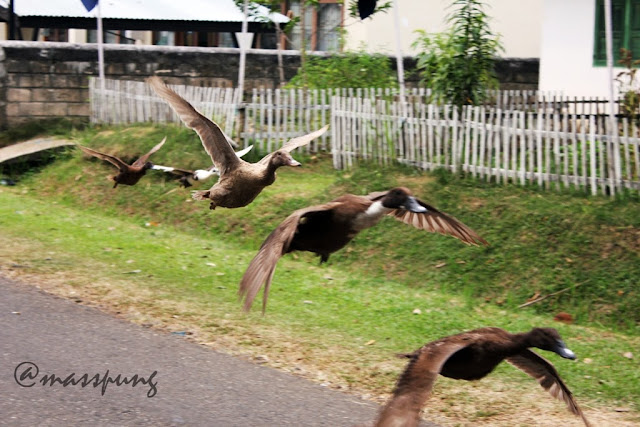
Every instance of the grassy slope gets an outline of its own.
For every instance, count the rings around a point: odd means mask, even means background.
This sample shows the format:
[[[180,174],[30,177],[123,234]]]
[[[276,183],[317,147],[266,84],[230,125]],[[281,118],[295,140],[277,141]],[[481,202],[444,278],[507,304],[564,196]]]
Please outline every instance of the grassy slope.
[[[134,187],[112,192],[104,180],[113,168],[95,159],[87,160],[77,156],[48,168],[25,183],[69,204],[116,215],[120,212],[174,225],[180,229],[211,237],[222,234],[249,248],[255,248],[274,227],[293,210],[310,204],[321,203],[345,192],[360,194],[405,184],[425,201],[456,216],[476,230],[492,244],[487,248],[466,247],[455,240],[418,232],[398,222],[386,220],[384,225],[364,231],[347,249],[332,256],[331,262],[355,271],[365,270],[370,274],[402,281],[413,287],[433,288],[481,298],[512,309],[537,293],[543,295],[568,288],[572,289],[528,308],[539,313],[569,312],[581,323],[595,322],[636,332],[640,321],[640,203],[501,185],[459,178],[447,173],[424,174],[405,168],[362,167],[350,172],[340,173],[331,169],[328,159],[306,159],[304,169],[280,171],[279,185],[269,187],[250,207],[232,210],[219,209],[212,215],[202,203],[191,203],[188,190],[179,188],[163,174],[154,174]],[[193,168],[205,166],[208,161],[195,134],[173,127],[158,129],[140,127],[104,132],[86,131],[80,134],[90,145],[133,159],[132,153],[143,152],[166,134],[170,142],[151,159],[158,163]],[[249,153],[255,160],[259,153]]]
[[[422,175],[406,169],[361,168],[349,173],[333,172],[325,159],[307,159],[304,169],[281,171],[279,180],[246,209],[208,211],[206,204],[189,202],[188,193],[160,175],[149,176],[139,186],[112,191],[104,176],[111,172],[108,166],[73,153],[27,179],[18,188],[1,192],[0,233],[39,254],[55,248],[54,264],[24,253],[24,258],[34,270],[81,269],[96,281],[126,281],[140,292],[146,288],[161,300],[182,301],[193,310],[205,307],[208,329],[247,337],[241,345],[261,349],[282,346],[269,339],[275,334],[302,352],[334,364],[341,381],[372,389],[388,388],[398,371],[387,367],[384,361],[393,352],[412,350],[428,340],[475,327],[494,325],[516,332],[537,325],[557,326],[578,355],[594,360],[592,364],[557,362],[563,376],[578,395],[637,404],[640,391],[637,363],[620,355],[639,348],[637,336],[640,221],[637,202],[621,202],[459,180],[447,174]],[[240,315],[234,289],[253,254],[268,232],[295,208],[324,201],[345,191],[364,193],[401,183],[410,186],[418,196],[463,220],[491,242],[490,248],[465,247],[453,239],[419,232],[392,220],[359,235],[349,248],[334,255],[327,267],[318,268],[316,259],[306,254],[284,258],[278,267],[266,317]],[[153,157],[155,162],[195,168],[207,163],[196,136],[177,128],[153,129],[142,127],[96,133],[96,129],[75,134],[83,143],[125,156],[144,151],[167,133],[170,143]],[[522,311],[513,308],[537,291],[543,294],[577,284],[581,286]],[[553,313],[563,310],[575,315],[578,325],[567,326],[551,321]],[[583,327],[600,323],[626,330],[629,336]],[[503,367],[497,375],[518,381],[529,381]],[[121,274],[137,268],[144,270],[139,276]],[[149,220],[161,223],[160,227],[144,227]],[[421,308],[423,315],[411,315],[413,308]],[[85,286],[92,280],[80,280],[78,286]]]

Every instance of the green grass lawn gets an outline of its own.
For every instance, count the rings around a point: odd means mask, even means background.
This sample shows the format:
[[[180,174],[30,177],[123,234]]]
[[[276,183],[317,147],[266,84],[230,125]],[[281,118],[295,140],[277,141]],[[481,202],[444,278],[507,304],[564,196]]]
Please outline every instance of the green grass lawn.
[[[105,177],[114,172],[110,166],[71,150],[46,167],[23,174],[18,186],[0,189],[0,235],[9,245],[2,251],[26,271],[49,276],[63,271],[69,286],[79,289],[105,283],[101,290],[108,299],[109,286],[124,292],[119,304],[177,323],[189,318],[213,338],[235,337],[233,345],[251,354],[268,354],[270,358],[320,365],[337,381],[350,387],[379,392],[390,390],[403,362],[394,360],[393,353],[413,351],[428,341],[477,327],[498,326],[515,333],[536,326],[555,326],[579,358],[576,363],[546,354],[579,399],[606,405],[630,405],[636,409],[640,401],[640,338],[637,331],[640,320],[640,203],[632,198],[624,201],[474,181],[443,172],[426,174],[403,167],[381,168],[367,165],[343,172],[334,171],[327,157],[304,157],[304,168],[280,170],[277,181],[246,208],[208,210],[208,203],[191,202],[188,192],[160,173],[147,176],[136,186],[113,189]],[[242,274],[267,234],[293,210],[310,204],[321,203],[346,192],[361,194],[401,184],[411,188],[417,197],[459,218],[491,243],[489,247],[467,247],[455,239],[419,231],[389,218],[358,236],[348,247],[332,256],[327,266],[319,266],[317,258],[305,253],[284,256],[276,271],[265,317],[260,316],[258,303],[251,314],[243,314],[235,293]],[[123,129],[89,129],[72,135],[81,143],[131,159],[168,134],[168,143],[151,159],[158,163],[192,168],[206,166],[208,161],[195,134],[180,128],[135,127]],[[530,388],[537,387],[533,381],[505,364],[496,371],[495,380]],[[533,296],[568,290],[524,309],[516,308]],[[568,312],[576,319],[570,326],[553,320],[555,313]],[[161,311],[164,302],[174,310]],[[622,356],[632,351],[633,359]]]

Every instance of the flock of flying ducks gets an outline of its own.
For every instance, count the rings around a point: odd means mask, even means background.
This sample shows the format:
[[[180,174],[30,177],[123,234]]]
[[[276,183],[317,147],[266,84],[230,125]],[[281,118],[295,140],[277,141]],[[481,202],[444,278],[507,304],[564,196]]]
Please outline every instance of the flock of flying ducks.
[[[278,260],[285,254],[295,251],[307,251],[320,255],[320,262],[326,262],[331,254],[346,246],[359,232],[376,224],[387,215],[419,229],[451,236],[469,245],[489,245],[476,232],[455,218],[414,197],[408,188],[398,187],[385,191],[375,192],[364,196],[347,194],[326,203],[295,210],[266,238],[241,279],[238,293],[244,300],[244,310],[249,311],[260,289],[264,287],[262,309],[264,315],[270,287]],[[571,412],[581,417],[585,425],[590,425],[552,364],[528,348],[533,347],[554,352],[564,358],[575,359],[574,353],[568,349],[554,328],[535,328],[526,333],[512,334],[498,328],[482,328],[435,340],[407,356],[410,360],[398,381],[392,397],[380,413],[376,426],[418,426],[420,413],[438,375],[456,379],[477,380],[487,375],[503,360],[522,370],[538,381],[552,396],[565,402]],[[233,148],[235,144],[221,129],[170,88],[156,75],[146,81],[176,112],[185,125],[196,132],[212,161],[212,167],[196,171],[155,165],[148,158],[164,145],[166,138],[130,165],[118,158],[83,146],[77,146],[84,152],[113,164],[119,171],[112,179],[115,185],[134,185],[151,169],[175,174],[184,187],[218,174],[220,179],[208,190],[194,191],[192,197],[196,200],[210,200],[210,207],[240,208],[249,205],[265,187],[274,183],[277,169],[282,166],[301,166],[291,155],[292,150],[303,146],[325,133],[328,126],[306,135],[291,139],[278,150],[267,155],[256,163],[249,163],[241,159],[252,147],[235,153]]]

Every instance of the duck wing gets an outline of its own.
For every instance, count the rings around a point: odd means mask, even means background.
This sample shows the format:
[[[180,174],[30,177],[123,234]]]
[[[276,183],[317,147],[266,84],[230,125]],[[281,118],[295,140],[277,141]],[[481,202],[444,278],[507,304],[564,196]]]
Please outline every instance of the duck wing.
[[[392,397],[382,410],[375,426],[418,426],[419,414],[425,401],[429,398],[434,384],[444,364],[453,354],[467,346],[468,343],[443,339],[429,343],[409,356],[411,359],[397,381]]]
[[[166,141],[166,137],[164,137],[161,142],[156,145],[147,153],[136,160],[132,165],[134,167],[142,167],[148,160],[151,155],[157,151],[163,146]]]
[[[252,150],[253,146],[254,145],[249,145],[249,146],[241,150],[235,152],[237,156],[238,157],[240,158],[247,154],[248,152]]]
[[[264,286],[262,311],[265,313],[269,289],[278,260],[287,253],[297,230],[298,224],[306,218],[325,214],[340,203],[330,202],[325,204],[313,206],[297,210],[288,217],[265,239],[258,252],[249,265],[241,280],[238,293],[241,299],[244,298],[244,310],[249,311],[254,300],[263,284]]]
[[[155,165],[150,169],[154,170],[158,170],[180,176],[187,176],[192,175],[195,171],[178,168],[159,165]]]
[[[84,146],[76,144],[79,149],[88,154],[108,162],[116,166],[119,170],[124,171],[128,170],[130,166],[119,158],[115,156],[100,152]]]
[[[237,151],[236,150],[236,155],[240,158],[247,154],[248,152],[252,150],[253,146],[254,145],[251,145],[241,150]],[[206,169],[205,170],[212,173],[213,174],[220,175],[220,173],[218,169],[215,164],[213,165],[212,165]]]
[[[545,359],[534,352],[527,349],[514,356],[510,356],[504,360],[523,371],[538,381],[541,386],[546,390],[555,398],[565,402],[570,412],[581,417],[586,426],[590,426],[590,424],[575,401],[571,392],[561,379],[553,365]]]
[[[403,209],[395,209],[387,213],[396,219],[414,227],[428,231],[451,236],[458,239],[467,244],[474,245],[488,245],[487,241],[481,237],[473,230],[452,216],[438,210],[434,207],[416,198],[417,202],[427,210],[427,211],[418,213]],[[372,200],[376,200],[385,196],[389,192],[384,191],[371,193],[366,196]]]
[[[158,76],[152,76],[146,80],[157,94],[166,100],[187,127],[193,129],[199,136],[203,146],[222,175],[239,166],[241,161],[235,153],[224,132],[220,129],[218,125],[198,112],[194,107],[166,85]]]
[[[304,146],[308,144],[314,139],[320,136],[326,132],[330,125],[327,125],[322,128],[313,132],[299,137],[293,138],[286,142],[280,149],[285,151],[290,152],[297,148]],[[268,164],[271,157],[273,154],[272,152],[261,159],[258,163],[261,164]]]

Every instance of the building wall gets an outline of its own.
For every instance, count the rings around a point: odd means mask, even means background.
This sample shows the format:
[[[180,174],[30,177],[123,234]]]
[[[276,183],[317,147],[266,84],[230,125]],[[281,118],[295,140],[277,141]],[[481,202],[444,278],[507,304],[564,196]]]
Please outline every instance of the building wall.
[[[88,89],[88,77],[98,75],[97,53],[96,44],[75,44],[69,43],[0,41],[0,126],[5,127],[31,120],[58,117],[85,119],[89,116]],[[212,86],[231,87],[237,85],[237,74],[239,58],[237,49],[123,45],[104,45],[105,77],[116,79],[139,80],[154,74],[161,75],[170,83],[200,86]],[[275,52],[255,50],[247,54],[247,62],[245,88],[262,87],[276,88],[278,84],[277,58]],[[290,79],[297,71],[300,56],[290,52],[284,54],[285,78]]]
[[[141,31],[127,30],[124,35],[130,38],[135,40],[134,44],[152,45],[153,38],[151,31]],[[68,41],[71,43],[87,43],[88,35],[88,31],[83,29],[68,29]],[[40,41],[42,41],[42,36],[40,36]]]
[[[540,58],[543,0],[485,0],[485,11],[490,18],[490,24],[492,31],[501,35],[501,41],[505,49],[501,56],[507,58]],[[421,29],[431,33],[444,31],[447,27],[446,18],[451,11],[452,0],[397,0],[400,25],[400,36],[402,49],[405,55],[416,53],[410,46],[416,38],[415,30]],[[347,32],[347,48],[353,50],[364,46],[367,51],[394,54],[396,47],[394,11],[390,10],[386,13],[380,13],[363,21],[346,18],[345,25]]]
[[[68,34],[68,42],[71,43],[86,43],[87,41],[87,35],[88,31],[84,29],[69,29]],[[42,40],[41,37],[40,35],[40,40]]]
[[[0,41],[0,127],[14,126],[26,121],[58,117],[86,120],[89,115],[88,77],[98,75],[97,53],[96,44],[77,44],[69,43]],[[233,87],[237,85],[239,49],[159,46],[119,45],[104,45],[105,73],[107,78],[140,81],[153,74],[161,75],[168,83],[201,86]],[[252,49],[247,54],[245,89],[278,87],[277,51]],[[506,60],[499,63],[497,69],[504,89],[537,89],[538,67],[537,60]],[[300,59],[298,51],[283,51],[285,81],[291,79],[299,68]],[[405,58],[404,64],[407,72],[415,68],[415,59]],[[416,85],[415,76],[407,81],[409,85]]]
[[[543,24],[543,34],[540,61],[540,89],[560,91],[568,96],[608,97],[610,78],[606,67],[593,67],[595,16],[595,0],[545,0]],[[614,76],[623,69],[615,68]]]

